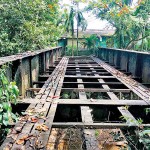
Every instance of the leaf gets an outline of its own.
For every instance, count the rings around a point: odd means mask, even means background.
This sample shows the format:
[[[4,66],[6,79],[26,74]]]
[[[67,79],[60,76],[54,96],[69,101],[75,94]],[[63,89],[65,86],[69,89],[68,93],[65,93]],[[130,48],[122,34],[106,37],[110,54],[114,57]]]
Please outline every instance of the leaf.
[[[69,98],[69,95],[66,93],[65,92],[62,96],[62,98],[67,99]]]
[[[34,114],[35,113],[35,109],[33,108],[31,109],[30,109],[23,113],[26,115],[29,115],[30,116]]]
[[[51,98],[59,98],[59,96],[54,96]]]
[[[46,111],[46,108],[40,108],[42,109],[39,109],[35,112],[39,113],[42,113]]]
[[[0,112],[4,111],[3,110],[3,106],[4,105],[0,104]]]
[[[28,115],[24,116],[23,116],[18,119],[20,121],[26,121],[30,118],[29,117]]]
[[[28,135],[24,135],[23,137],[16,141],[16,145],[17,144],[19,145],[24,144],[24,142],[28,137]]]
[[[36,123],[38,120],[38,118],[33,117],[31,118],[30,119],[32,123]]]
[[[41,131],[48,131],[49,129],[46,125],[42,124],[37,126],[36,125],[36,130]]]
[[[95,102],[95,101],[92,97],[90,100],[91,102]]]
[[[2,103],[4,111],[7,111],[9,109],[10,105],[9,103],[5,102]]]
[[[9,118],[8,113],[3,113],[3,123],[6,127],[9,123]]]

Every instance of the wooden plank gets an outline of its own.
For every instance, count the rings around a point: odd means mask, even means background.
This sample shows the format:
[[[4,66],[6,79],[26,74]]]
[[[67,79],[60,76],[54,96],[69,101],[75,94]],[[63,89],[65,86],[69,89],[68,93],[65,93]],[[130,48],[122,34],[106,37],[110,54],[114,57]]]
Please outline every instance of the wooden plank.
[[[101,84],[106,85],[106,84],[109,85],[125,85],[123,83],[119,82],[107,82],[103,83],[95,82],[83,82],[83,83],[88,85],[89,83],[89,85],[92,84],[96,84],[103,85]],[[63,84],[81,84],[81,82],[63,82]]]
[[[42,89],[40,88],[29,88],[25,91],[34,91],[38,92]]]
[[[93,76],[83,76],[81,75],[77,77],[78,76],[69,75],[65,75],[65,77],[72,78],[90,78],[88,79],[92,78],[93,80],[93,78],[97,79],[101,78],[104,79],[108,79],[106,78],[111,79],[109,78],[115,79],[115,77],[111,76],[97,76],[99,77]]]
[[[87,72],[83,71],[79,74],[84,75],[93,75],[95,74],[89,71],[85,71]],[[75,75],[77,73],[74,71],[67,71],[66,74]],[[106,71],[107,72],[98,72],[99,75],[109,75],[110,73]]]
[[[62,122],[56,123],[56,122],[52,124],[52,127],[57,128],[61,128],[74,127],[85,128],[94,129],[98,128],[96,129],[107,129],[107,128],[109,129],[122,128],[126,127],[128,130],[128,128],[132,127],[139,127],[135,124],[131,124],[131,126],[129,127],[129,125],[125,123],[91,123],[75,122]],[[141,126],[146,127],[150,127],[150,124],[141,124]]]
[[[65,60],[66,59],[62,59],[61,63],[56,67],[52,74],[52,75],[56,76],[54,77],[52,76],[50,76],[48,80],[47,80],[43,86],[40,91],[40,94],[35,97],[35,99],[40,99],[39,102],[40,103],[34,104],[30,104],[27,110],[28,110],[32,109],[29,107],[34,106],[34,108],[33,109],[37,111],[41,109],[42,108],[46,108],[46,110],[43,115],[46,117],[47,112],[49,109],[50,103],[45,103],[44,106],[42,102],[41,104],[40,101],[41,99],[42,101],[46,99],[48,94],[49,94],[50,90],[49,88],[48,90],[48,88],[53,85],[49,83],[54,80],[56,79],[54,78],[59,74],[61,74],[61,69],[60,69],[62,64]],[[21,132],[16,139],[17,140],[18,140],[23,136],[21,135],[32,133],[32,134],[39,133],[38,131],[35,131],[36,125],[38,123],[34,122],[36,123],[32,123],[29,121],[27,121],[24,126]],[[14,142],[12,149],[17,149],[22,147],[23,145],[22,143],[22,145],[18,145]],[[44,123],[44,120],[42,119],[37,120],[42,123]],[[39,140],[40,138],[42,139],[40,135]],[[29,145],[27,144],[28,145],[24,145],[25,146]],[[45,95],[42,94],[44,93]],[[47,138],[48,140],[48,137]],[[44,141],[43,142],[44,144]]]
[[[125,105],[134,106],[139,106],[137,105],[143,106],[147,106],[147,103],[145,101],[141,100],[113,100],[109,99],[111,100],[99,99],[91,99],[93,100],[87,99],[81,99],[83,100],[79,99],[60,99],[58,103],[60,104],[64,104],[77,105],[89,105],[87,106],[92,105],[108,105],[123,106],[121,105],[127,106]],[[58,101],[57,99],[56,101]]]
[[[94,149],[96,150],[100,149],[98,147],[98,143],[96,138],[95,136],[95,132],[94,130],[84,129],[84,133],[86,148],[88,150]],[[93,121],[90,108],[88,107],[90,106],[81,106],[81,112],[82,122],[85,123],[93,123]],[[79,91],[79,97],[82,101],[82,99],[87,99],[87,97],[85,91]],[[84,87],[82,79],[77,79],[77,82],[81,82],[83,84],[78,84],[78,88],[83,88],[84,90]],[[79,67],[77,68],[76,69],[76,75],[78,76],[82,75],[80,73],[79,66],[76,62],[76,67]]]
[[[136,94],[141,98],[144,99],[150,106],[150,99],[149,101],[150,95],[150,91],[145,87],[141,84],[129,77],[123,73],[114,68],[109,65],[105,63],[101,60],[97,58],[91,57],[92,59],[98,63],[98,64],[109,72],[117,79],[123,83]]]
[[[49,111],[47,115],[47,121],[46,119],[45,124],[49,129],[46,133],[39,136],[39,140],[42,140],[44,136],[44,140],[43,142],[45,146],[45,144],[47,145],[51,129],[52,125],[55,115],[57,107],[57,103],[52,97],[52,104]],[[65,58],[65,62],[62,64],[61,65],[60,72],[57,77],[57,81],[55,81],[55,89],[54,91],[54,87],[49,94],[49,96],[55,96],[56,98],[56,95],[58,99],[59,98],[61,90],[61,88],[63,84],[62,84],[63,82],[66,69],[67,68],[68,60],[69,59]],[[57,86],[57,90],[56,88]]]
[[[24,58],[37,55],[41,53],[48,52],[46,51],[51,51],[55,49],[62,48],[60,47],[55,47],[51,48],[48,48],[40,50],[37,50],[33,52],[27,52],[20,54],[3,57],[0,57],[0,65],[6,64],[6,63],[14,61],[23,59]]]
[[[119,92],[128,93],[132,91],[129,89],[105,89],[91,88],[85,88],[79,87],[81,88],[62,88],[62,90],[65,90],[79,92],[83,91],[86,92],[117,92],[118,93]]]
[[[128,123],[128,119],[132,119],[133,122],[137,123],[137,121],[129,111],[123,107],[118,107],[118,109],[122,115],[122,117],[123,115]],[[119,98],[112,92],[107,92],[107,93],[110,98],[110,99],[114,100],[112,99],[119,100]],[[111,88],[107,85],[103,85],[101,86],[105,89],[109,89],[108,90]],[[106,82],[102,79],[98,79],[98,80],[100,83],[104,83]],[[94,68],[92,69],[93,71],[94,73],[95,72],[95,75],[95,76],[99,76],[96,72],[96,71],[94,71],[94,70]]]

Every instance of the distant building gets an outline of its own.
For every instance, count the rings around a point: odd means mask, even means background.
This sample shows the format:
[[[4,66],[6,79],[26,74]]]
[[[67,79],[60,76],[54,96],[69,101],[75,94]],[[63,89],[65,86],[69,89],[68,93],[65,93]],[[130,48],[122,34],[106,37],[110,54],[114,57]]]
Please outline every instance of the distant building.
[[[83,45],[81,44],[84,40],[84,37],[89,37],[91,35],[96,35],[98,37],[99,41],[96,42],[102,47],[107,47],[106,40],[107,42],[107,39],[111,37],[115,32],[115,30],[102,30],[92,29],[88,29],[84,31],[81,31],[80,29],[79,34],[79,38],[78,36],[79,42],[79,48],[82,49],[83,47]],[[62,46],[66,46],[64,45],[71,46],[72,46],[72,39],[71,34],[70,36],[67,32],[65,35],[63,35],[59,41],[59,45]],[[73,45],[76,46],[77,44],[77,30],[74,30]]]

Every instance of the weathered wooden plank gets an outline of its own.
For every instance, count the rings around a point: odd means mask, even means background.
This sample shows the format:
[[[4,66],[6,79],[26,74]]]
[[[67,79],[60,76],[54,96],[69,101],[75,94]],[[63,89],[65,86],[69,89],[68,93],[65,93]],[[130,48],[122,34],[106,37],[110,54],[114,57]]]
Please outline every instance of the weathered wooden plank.
[[[136,94],[141,98],[144,99],[150,106],[150,99],[149,101],[150,95],[150,91],[145,87],[141,84],[129,77],[123,73],[112,67],[105,63],[101,60],[97,58],[91,57],[92,59],[98,63],[98,64],[109,72],[117,79],[123,83]]]
[[[111,76],[97,76],[99,77],[94,76],[90,76],[86,75],[88,76],[82,75],[84,76],[81,75],[77,77],[78,76],[69,75],[65,75],[65,77],[72,78],[90,78],[88,79],[92,78],[93,80],[93,78],[97,79],[102,78],[102,79],[109,78],[115,79],[115,77]]]
[[[41,53],[48,52],[46,51],[51,51],[55,49],[62,48],[60,47],[55,47],[51,48],[48,48],[40,50],[37,50],[33,52],[27,52],[20,54],[14,55],[3,57],[0,58],[0,65],[6,64],[6,63],[14,61],[23,59],[24,58],[37,55]]]
[[[143,106],[147,106],[147,103],[145,101],[141,100],[113,100],[109,99],[111,100],[99,99],[90,99],[92,100],[88,99],[81,99],[83,100],[79,99],[60,99],[58,103],[61,104],[66,104],[81,105],[89,105],[87,106],[92,105],[108,105],[123,106],[121,105],[127,106],[125,105],[134,106],[139,106],[137,105]],[[56,101],[58,101],[57,99]]]
[[[132,122],[133,120],[136,124],[137,122],[137,121],[129,111],[123,107],[118,107],[118,109],[122,115],[122,117],[123,115],[126,120],[128,123],[128,119],[132,119]],[[112,92],[107,92],[107,93],[111,100],[112,99],[113,100],[114,99],[119,100],[119,98]],[[107,85],[103,85],[101,86],[105,89],[109,89],[111,88]],[[106,82],[102,79],[98,79],[100,83],[104,83]],[[95,72],[97,71],[92,71],[96,73],[94,74],[97,76],[100,76]]]
[[[62,90],[65,90],[79,92],[83,91],[86,92],[117,92],[118,93],[119,92],[128,93],[132,91],[129,89],[105,89],[91,88],[85,88],[79,87],[81,88],[62,88]]]
[[[107,82],[103,83],[95,82],[84,82],[82,83],[89,85],[87,84],[91,85],[89,84],[94,84],[94,85],[96,84],[103,85],[101,84],[106,85],[123,85],[123,83],[119,82]],[[72,83],[68,82],[63,82],[63,84],[81,84],[81,82],[70,82]]]
[[[135,124],[131,124],[131,126],[129,127],[129,125],[125,123],[91,123],[75,122],[62,122],[56,123],[55,121],[52,125],[52,127],[57,128],[61,128],[74,127],[76,126],[77,127],[85,129],[86,128],[93,129],[97,129],[95,128],[100,129],[105,129],[110,128],[108,129],[122,128],[126,127],[127,128],[134,127],[139,127]],[[150,124],[141,124],[141,126],[146,127],[150,127]]]
[[[84,133],[86,148],[88,150],[90,150],[94,148],[96,150],[100,149],[98,147],[98,143],[95,136],[95,132],[94,130],[84,129]],[[82,122],[85,123],[92,123],[93,121],[91,111],[89,107],[90,106],[81,106],[81,112]],[[87,99],[87,97],[85,91],[79,91],[79,97],[82,101],[82,99]],[[77,82],[81,82],[83,84],[78,84],[78,88],[83,88],[84,90],[84,87],[82,79],[77,79]],[[76,62],[76,66],[79,68],[76,68],[76,75],[78,76],[82,75],[80,73],[79,66]],[[90,135],[89,133],[90,131]]]
[[[46,118],[45,124],[49,129],[44,135],[43,133],[41,137],[41,134],[38,139],[41,140],[42,140],[44,146],[46,147],[50,133],[52,125],[55,115],[57,107],[57,102],[55,102],[57,101],[53,102],[53,98],[54,100],[53,96],[57,97],[55,96],[57,96],[58,99],[61,91],[61,89],[62,85],[66,69],[68,61],[69,60],[65,58],[65,60],[63,64],[61,64],[60,72],[59,73],[55,82],[53,86],[53,90],[52,88],[50,94],[49,92],[49,97],[52,96],[51,100],[52,104],[49,111],[47,115],[47,120]]]

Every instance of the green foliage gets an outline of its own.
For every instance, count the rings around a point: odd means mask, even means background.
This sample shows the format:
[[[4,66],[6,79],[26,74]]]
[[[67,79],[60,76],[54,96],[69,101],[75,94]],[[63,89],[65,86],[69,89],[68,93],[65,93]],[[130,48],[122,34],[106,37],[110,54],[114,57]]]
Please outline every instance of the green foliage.
[[[147,116],[150,112],[150,108],[145,108],[145,112]]]
[[[114,132],[113,130],[110,134],[112,135],[113,139],[113,141],[118,142],[118,141],[122,141],[124,138],[124,136],[123,138],[120,131]]]
[[[72,50],[73,48],[73,52],[74,56],[77,56],[77,46],[73,46],[73,47],[69,45],[66,47],[66,51],[65,55],[68,56],[72,56]]]
[[[142,125],[143,121],[142,118],[136,119],[138,120],[133,120],[132,118],[124,116],[119,117],[122,118],[124,120],[126,120],[126,122],[129,126],[134,125],[138,127],[133,130],[133,129],[132,128],[132,132],[134,131],[135,136],[134,134],[133,136],[133,133],[131,133],[127,136],[126,136],[132,144],[131,146],[133,146],[134,145],[134,146],[136,149],[136,147],[138,143],[137,140],[140,140],[138,141],[144,145],[141,146],[140,144],[139,146],[143,148],[145,150],[149,150],[150,148],[150,128],[148,127],[143,127]],[[149,112],[149,108],[145,108],[145,112],[147,116]],[[135,145],[134,144],[133,143],[135,142],[136,143]],[[129,144],[130,146],[130,143]]]
[[[89,49],[87,50],[96,49],[97,45],[96,47],[96,42],[99,40],[97,36],[93,34],[93,35],[88,36],[90,37],[84,37],[84,41],[81,43],[84,47],[85,48]]]
[[[6,66],[5,66],[1,69],[0,70],[0,126],[3,125],[7,126],[9,124],[15,120],[16,121],[17,121],[17,117],[16,116],[12,111],[11,103],[16,104],[17,102],[17,97],[19,96],[19,92],[18,87],[17,87],[15,82],[11,82],[9,83],[8,79],[7,81],[6,72]]]
[[[143,143],[144,147],[148,150],[150,149],[150,128],[147,128],[145,129],[140,132],[139,133],[139,142],[142,143]]]
[[[109,97],[103,93],[93,92],[86,92],[86,95],[88,99],[92,99],[90,98],[97,99],[109,99]]]
[[[74,99],[78,98],[78,97],[77,93],[72,91],[73,92],[65,91],[64,91],[62,95],[62,99]]]
[[[121,119],[126,121],[126,124],[128,124],[128,126],[140,126],[143,122],[144,121],[140,118],[136,120],[130,117],[126,116],[120,116]]]
[[[95,130],[95,136],[98,137],[99,135],[99,131],[97,130]]]
[[[105,0],[100,0],[96,2],[94,0],[89,2],[89,5],[87,9],[88,11],[92,11],[95,14],[97,18],[99,18],[103,20],[107,20],[112,26],[116,28],[116,30],[115,34],[111,40],[112,40],[111,44],[115,40],[117,48],[141,50],[148,50],[149,44],[150,46],[149,25],[149,17],[150,11],[149,6],[150,8],[150,4],[149,0],[138,1],[140,2],[136,8],[131,7],[132,0],[109,0],[111,1]],[[113,46],[112,44],[109,45]]]
[[[68,14],[67,11],[68,11],[66,8],[65,19],[66,19],[65,22],[65,29],[67,33],[71,33],[72,39],[72,56],[75,55],[74,52],[73,46],[74,44],[73,45],[74,40],[73,42],[74,38],[74,26],[75,22],[74,21],[76,18],[77,22],[77,33],[78,33],[78,29],[80,26],[82,30],[86,30],[87,26],[87,22],[83,15],[81,10],[79,10],[77,6],[76,10],[75,7],[72,6],[68,9],[70,9]],[[78,5],[80,3],[77,2],[75,2],[78,7]],[[77,55],[78,53],[78,43],[77,45]],[[78,42],[78,34],[77,35],[77,44]]]
[[[52,0],[54,1],[46,0],[25,0],[21,1],[7,0],[2,0],[0,3],[0,25],[1,23],[0,30],[0,56],[10,55],[13,54],[30,50],[34,50],[46,47],[47,46],[53,46],[57,43],[56,42],[62,33],[64,29],[62,25],[59,21],[60,17],[60,11],[58,3],[58,0]]]

